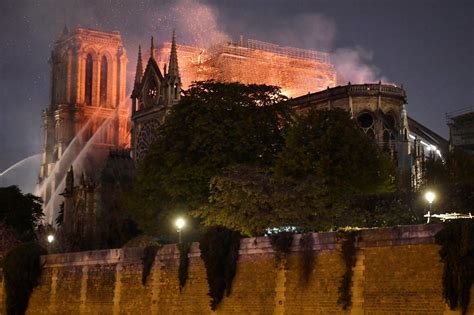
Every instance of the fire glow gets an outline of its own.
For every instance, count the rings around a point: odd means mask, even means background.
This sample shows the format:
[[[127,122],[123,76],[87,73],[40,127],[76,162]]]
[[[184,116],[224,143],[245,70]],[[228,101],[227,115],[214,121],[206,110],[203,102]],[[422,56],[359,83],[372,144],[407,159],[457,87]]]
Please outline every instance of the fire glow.
[[[229,43],[215,45],[209,49],[185,45],[178,45],[178,55],[180,71],[184,90],[188,88],[193,81],[214,80],[224,82],[239,82],[247,84],[263,84],[279,86],[284,94],[289,97],[298,96],[336,86],[336,73],[327,53],[290,47],[284,47],[269,43],[248,39],[245,44],[241,37],[240,43]],[[162,69],[168,60],[171,44],[166,42],[154,51],[158,63]]]

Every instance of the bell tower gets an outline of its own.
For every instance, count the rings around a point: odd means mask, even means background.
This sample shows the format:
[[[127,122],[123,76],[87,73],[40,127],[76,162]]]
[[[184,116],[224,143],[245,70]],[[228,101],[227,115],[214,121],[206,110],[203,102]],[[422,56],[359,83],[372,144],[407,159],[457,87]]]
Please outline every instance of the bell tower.
[[[65,27],[60,36],[54,43],[49,62],[50,66],[50,103],[43,112],[44,139],[42,163],[39,176],[38,193],[43,199],[45,206],[49,204],[50,199],[62,192],[60,185],[64,186],[64,181],[68,169],[75,163],[85,147],[94,151],[107,151],[111,149],[128,147],[128,110],[124,103],[126,99],[126,73],[127,55],[119,32],[103,32],[79,27],[71,32]],[[52,205],[53,210],[45,208],[47,219],[50,223],[54,219],[51,211],[57,211],[58,205]],[[83,171],[88,167],[82,162],[82,168],[73,168]],[[92,146],[87,143],[93,142]]]

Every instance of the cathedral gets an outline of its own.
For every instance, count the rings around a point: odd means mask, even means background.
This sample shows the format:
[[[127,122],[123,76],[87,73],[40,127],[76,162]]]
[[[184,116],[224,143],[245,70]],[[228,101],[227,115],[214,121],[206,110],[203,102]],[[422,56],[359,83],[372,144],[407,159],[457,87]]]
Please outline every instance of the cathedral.
[[[127,146],[129,129],[128,110],[125,105],[126,96],[125,85],[127,57],[119,32],[108,33],[82,28],[78,28],[70,32],[65,28],[55,43],[49,60],[51,74],[50,103],[43,113],[44,138],[43,153],[37,189],[37,194],[43,199],[47,221],[52,222],[55,218],[60,202],[59,193],[63,191],[66,174],[72,165],[77,166],[77,171],[87,172],[91,178],[97,175],[94,171],[109,150],[119,149]]]
[[[177,103],[180,99],[181,89],[181,80],[179,72],[176,42],[175,34],[173,30],[172,42],[170,54],[168,68],[164,65],[163,71],[161,71],[155,58],[155,50],[152,36],[151,41],[150,56],[143,74],[141,50],[139,46],[139,53],[137,62],[134,86],[131,96],[132,102],[132,127],[131,131],[132,139],[132,157],[137,162],[143,158],[149,146],[154,140],[155,131],[159,125],[163,123],[167,113],[173,105]]]
[[[76,236],[85,239],[94,239],[98,232],[98,216],[100,211],[104,211],[105,200],[123,189],[133,179],[134,166],[143,159],[155,137],[157,128],[162,124],[173,105],[179,102],[183,86],[178,63],[179,47],[174,30],[165,63],[162,49],[156,49],[152,36],[145,68],[142,58],[142,52],[139,48],[131,98],[131,104],[126,102],[126,77],[127,55],[118,32],[103,32],[79,27],[69,33],[66,27],[54,45],[50,60],[51,76],[50,103],[43,113],[44,131],[43,157],[39,176],[38,193],[44,200],[47,220],[51,224],[58,218],[57,223]],[[352,84],[348,85],[313,89],[319,91],[291,98],[288,104],[297,113],[303,113],[311,108],[322,109],[341,108],[349,111],[361,129],[393,158],[408,186],[416,189],[420,182],[425,155],[434,154],[441,156],[448,148],[447,141],[409,117],[407,113],[407,98],[404,88],[387,84]],[[235,58],[230,58],[231,54],[239,55],[239,62],[246,58],[245,64],[254,62],[261,63],[263,57],[277,52],[286,54],[283,70],[288,60],[301,58],[303,63],[316,62],[312,53],[295,50],[282,52],[274,47],[269,51],[268,45],[239,47],[232,44],[226,48],[225,58],[218,57],[221,72],[227,69],[226,62],[232,63],[232,80],[241,82],[235,69]],[[328,82],[333,82],[335,78],[328,56],[319,67],[328,73]],[[254,83],[267,83],[264,76],[259,76]],[[191,82],[195,77],[188,77],[185,82]],[[273,64],[277,69],[280,64]],[[188,69],[185,73],[193,73]]]

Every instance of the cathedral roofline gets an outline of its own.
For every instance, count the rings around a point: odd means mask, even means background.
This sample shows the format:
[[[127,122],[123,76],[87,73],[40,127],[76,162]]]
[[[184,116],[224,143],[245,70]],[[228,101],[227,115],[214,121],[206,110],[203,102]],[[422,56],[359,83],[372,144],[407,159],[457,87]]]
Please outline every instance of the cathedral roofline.
[[[78,26],[74,29],[66,33],[63,31],[60,35],[55,42],[55,44],[60,44],[71,40],[75,38],[79,38],[83,40],[95,42],[100,43],[114,44],[118,46],[122,46],[122,39],[121,35],[119,31],[113,31],[109,32],[96,30],[97,29],[86,28]]]
[[[401,87],[389,84],[374,83],[356,84],[350,84],[350,81],[348,85],[338,86],[324,90],[293,98],[289,100],[291,106],[303,106],[312,102],[326,100],[331,100],[348,97],[349,95],[354,96],[369,96],[380,95],[399,99],[406,103],[406,95],[405,90]]]

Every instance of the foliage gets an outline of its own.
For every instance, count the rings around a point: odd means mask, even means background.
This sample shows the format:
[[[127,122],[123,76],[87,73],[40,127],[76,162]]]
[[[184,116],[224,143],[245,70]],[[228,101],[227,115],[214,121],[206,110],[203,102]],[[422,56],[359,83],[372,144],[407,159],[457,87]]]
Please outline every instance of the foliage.
[[[133,191],[128,195],[132,215],[143,231],[152,234],[171,232],[170,221],[177,212],[186,212],[197,209],[208,201],[209,193],[209,183],[211,178],[220,173],[223,168],[234,164],[271,165],[283,143],[282,130],[289,120],[286,107],[281,103],[285,99],[277,87],[260,85],[247,85],[236,83],[221,83],[208,81],[195,83],[185,93],[180,102],[172,108],[165,122],[157,131],[157,140],[139,166],[137,178]]]
[[[40,223],[44,215],[42,211],[41,199],[31,194],[23,194],[17,186],[0,187],[0,220],[17,231],[23,240],[33,240],[34,236],[34,230]]]
[[[128,154],[121,152],[111,152],[100,174],[100,185],[98,189],[97,225],[101,226],[99,239],[97,245],[101,248],[114,248],[122,246],[131,239],[139,235],[140,231],[128,212],[127,204],[124,201],[124,194],[131,189],[131,187],[135,173],[135,164]]]
[[[418,212],[412,200],[413,196],[409,193],[394,192],[389,193],[359,196],[355,197],[351,202],[351,206],[346,213],[350,219],[344,224],[365,227],[378,227],[415,224],[424,222],[422,216]]]
[[[274,234],[271,234],[269,237],[272,247],[275,251],[275,254],[276,262],[279,263],[290,253],[293,240],[294,233],[286,231],[285,231]]]
[[[292,225],[307,231],[330,230],[340,226],[357,224],[367,226],[407,223],[413,222],[415,218],[405,198],[394,192],[396,185],[395,169],[388,157],[381,152],[375,143],[366,136],[354,123],[347,112],[340,110],[312,111],[296,119],[294,125],[288,128],[285,137],[285,145],[279,153],[274,166],[233,165],[224,169],[211,179],[209,202],[201,206],[194,213],[201,217],[206,225],[218,224],[237,230],[246,235],[262,235],[267,228]]]
[[[41,225],[36,229],[35,234],[36,243],[47,250],[49,254],[58,252],[59,247],[58,242],[58,234],[56,229],[51,224],[45,223]],[[52,243],[48,243],[48,237],[49,235],[53,235],[55,239]]]
[[[142,235],[137,236],[130,240],[121,247],[126,248],[139,247],[156,246],[160,246],[160,242],[155,238],[151,236],[142,234]]]
[[[325,188],[319,185],[319,181],[315,178],[311,181],[302,182],[289,178],[283,179],[272,175],[268,169],[240,165],[225,169],[222,174],[212,178],[210,185],[211,196],[208,203],[194,212],[202,218],[205,225],[219,224],[238,231],[245,235],[251,236],[256,235],[263,235],[267,229],[276,228],[283,226],[296,226],[308,229],[323,229],[331,226],[330,213],[327,217],[322,215],[316,218],[316,209],[322,207],[321,198]]]
[[[342,252],[342,257],[344,261],[345,267],[345,271],[342,278],[341,283],[339,287],[339,293],[338,304],[340,304],[344,310],[348,309],[352,303],[352,296],[351,291],[353,272],[353,268],[356,263],[356,257],[357,249],[356,245],[357,237],[359,233],[357,230],[351,230],[349,231],[339,232],[339,235],[342,239],[342,244],[341,248]]]
[[[467,219],[465,220],[455,220],[444,224],[444,228],[435,236],[436,241],[441,247],[439,253],[441,258],[444,263],[443,276],[443,295],[450,308],[453,310],[460,306],[462,310],[463,315],[466,314],[470,301],[470,291],[474,281],[474,220]]]
[[[424,185],[420,192],[422,195],[427,189],[435,191],[437,197],[432,206],[435,213],[438,212],[452,212],[465,213],[474,212],[474,157],[458,150],[454,150],[445,156],[445,161],[433,157],[428,159],[425,164],[424,181]],[[422,196],[420,196],[421,204],[426,206],[426,202]]]
[[[300,246],[302,250],[302,260],[301,275],[300,280],[305,284],[308,282],[311,275],[316,257],[316,252],[313,248],[314,242],[313,234],[311,233],[301,234],[300,242]]]
[[[178,273],[180,291],[185,285],[188,277],[188,272],[189,260],[188,255],[190,251],[191,243],[187,242],[182,242],[184,243],[179,243],[177,246],[179,250],[180,254],[179,266]]]
[[[340,109],[311,111],[304,115],[299,116],[285,138],[285,146],[277,159],[275,169],[277,174],[290,177],[304,179],[309,175],[314,175],[322,180],[336,199],[343,199],[347,196],[378,193],[391,191],[395,190],[394,179],[395,169],[388,156],[384,155],[375,143],[364,134],[353,121],[347,111]]]
[[[29,298],[35,286],[37,286],[41,273],[42,267],[40,263],[40,255],[44,255],[47,253],[45,249],[34,243],[23,243],[14,248],[7,253],[3,261],[3,269],[6,298],[6,313],[9,315],[17,315],[26,313]]]
[[[145,285],[148,277],[151,272],[152,267],[155,260],[156,255],[158,251],[161,247],[161,245],[149,245],[144,248],[144,251],[142,259],[143,266],[142,277],[142,284]]]
[[[64,203],[63,201],[60,205],[59,212],[58,210],[58,215],[55,220],[56,225],[59,227],[61,227],[64,221]]]
[[[4,255],[4,254],[14,247],[21,243],[20,238],[18,234],[14,229],[2,222],[0,222],[0,262]]]
[[[209,286],[210,306],[214,312],[222,299],[225,292],[228,297],[230,295],[232,282],[236,272],[239,255],[240,241],[240,233],[228,229],[220,226],[215,226],[210,228],[201,238],[200,243],[201,256],[204,261]]]

